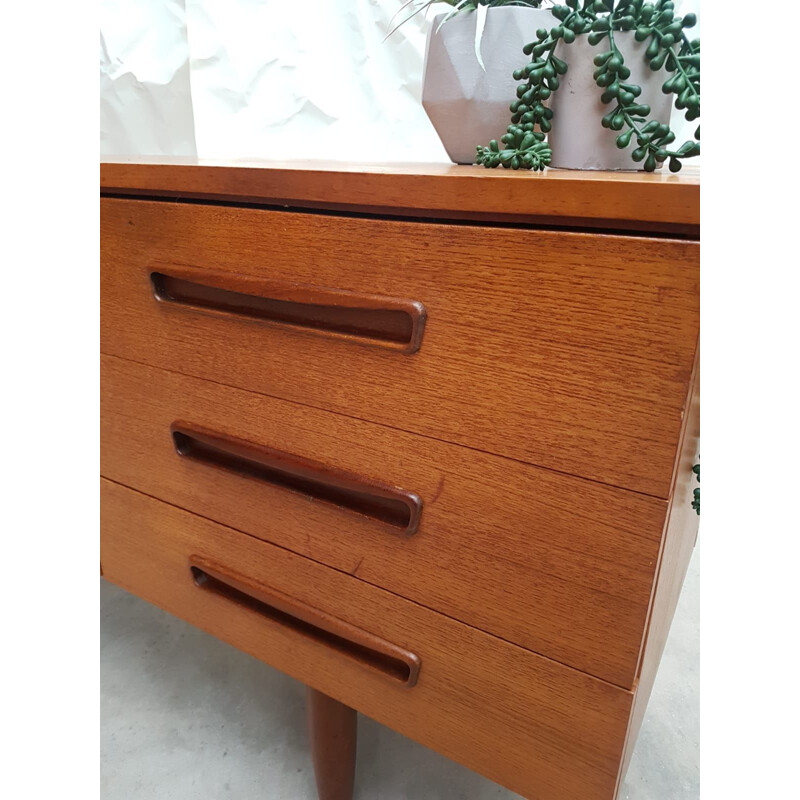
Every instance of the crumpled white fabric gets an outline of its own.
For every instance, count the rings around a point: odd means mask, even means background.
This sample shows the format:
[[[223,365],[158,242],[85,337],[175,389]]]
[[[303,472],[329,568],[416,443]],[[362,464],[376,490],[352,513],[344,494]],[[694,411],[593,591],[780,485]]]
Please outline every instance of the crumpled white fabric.
[[[196,155],[206,158],[326,159],[363,162],[448,161],[447,156],[420,103],[423,62],[428,22],[442,7],[416,16],[385,40],[402,0],[101,0],[101,153],[120,155]]]
[[[102,0],[100,11],[100,90],[101,154],[134,155],[197,155],[189,64],[189,53],[184,2],[178,0]]]

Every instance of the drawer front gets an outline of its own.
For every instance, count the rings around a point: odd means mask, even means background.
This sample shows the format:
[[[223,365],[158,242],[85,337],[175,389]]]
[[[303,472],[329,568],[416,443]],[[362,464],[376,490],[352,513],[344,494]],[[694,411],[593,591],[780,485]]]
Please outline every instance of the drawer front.
[[[634,682],[666,510],[663,501],[352,418],[106,356],[102,360],[102,474],[112,480],[319,561],[542,654],[629,689]]]
[[[350,218],[255,209],[106,198],[102,200],[102,347],[104,352],[435,437],[664,498],[668,495],[699,324],[698,243],[638,237]]]
[[[612,800],[632,698],[631,693],[541,657],[321,565],[110,482],[102,481],[101,557],[106,578],[280,670],[523,795],[540,800]]]

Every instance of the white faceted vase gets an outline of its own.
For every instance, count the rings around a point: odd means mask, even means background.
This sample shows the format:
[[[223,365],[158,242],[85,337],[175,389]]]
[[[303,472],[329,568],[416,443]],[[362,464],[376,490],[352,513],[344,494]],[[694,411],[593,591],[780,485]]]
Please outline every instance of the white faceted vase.
[[[540,28],[551,29],[557,22],[549,11],[515,6],[501,6],[488,9],[480,46],[485,69],[481,67],[475,52],[477,12],[462,12],[440,25],[446,15],[439,15],[434,19],[428,35],[423,82],[422,103],[451,160],[461,164],[474,164],[477,145],[486,145],[492,139],[500,140],[510,122],[510,104],[516,99],[517,82],[512,73],[530,60],[522,51],[524,44],[536,40],[536,30]]]
[[[643,165],[632,160],[631,153],[637,147],[635,135],[627,149],[620,150],[616,145],[616,138],[621,132],[602,127],[601,120],[615,106],[603,104],[600,99],[603,91],[595,82],[593,74],[596,68],[593,62],[595,56],[610,49],[606,39],[596,46],[590,46],[587,35],[580,35],[571,45],[560,41],[554,53],[568,64],[568,71],[560,80],[560,88],[550,97],[550,107],[553,112],[552,128],[547,137],[552,151],[551,167],[558,168],[588,170],[641,170]],[[641,86],[643,92],[636,101],[650,105],[651,112],[647,119],[670,123],[673,96],[663,94],[661,87],[668,77],[665,71],[652,71],[644,55],[649,42],[635,42],[634,32],[614,32],[615,42],[631,72],[625,83]]]

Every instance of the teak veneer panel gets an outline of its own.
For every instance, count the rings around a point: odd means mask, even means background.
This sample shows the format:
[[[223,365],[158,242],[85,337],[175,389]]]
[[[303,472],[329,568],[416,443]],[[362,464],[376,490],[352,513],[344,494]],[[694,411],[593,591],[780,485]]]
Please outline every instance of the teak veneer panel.
[[[443,165],[369,166],[318,163],[224,164],[155,158],[146,164],[108,163],[101,166],[102,348],[102,488],[101,575],[333,697],[533,800],[612,800],[617,796],[643,718],[697,532],[697,518],[691,507],[699,418],[699,176],[692,168],[678,176],[554,171],[533,175]]]
[[[344,574],[110,482],[102,480],[101,554],[106,578],[297,679],[527,797],[538,800],[611,800],[614,794],[632,697],[632,693],[502,641]],[[418,655],[421,667],[417,684],[409,688],[320,643],[300,636],[278,623],[194,585],[189,568],[192,555],[213,561],[246,577],[249,583],[278,591]]]
[[[308,161],[276,162],[242,161],[227,164],[193,158],[137,157],[137,164],[120,158],[101,165],[101,190],[108,192],[267,204],[303,208],[341,209],[359,212],[480,221],[508,221],[538,224],[600,226],[608,230],[639,229],[697,235],[699,231],[700,185],[698,170],[690,165],[681,174],[547,170],[543,173],[514,172],[448,164],[366,165]]]
[[[646,710],[666,643],[692,553],[696,542],[699,525],[699,516],[692,507],[693,493],[698,484],[692,469],[699,459],[700,421],[700,373],[698,352],[692,385],[687,403],[687,411],[681,446],[676,466],[674,483],[648,627],[636,688],[633,708],[620,780],[626,772]]]
[[[698,327],[698,243],[639,237],[363,219],[253,209],[105,198],[102,202],[102,349],[106,353],[366,419],[660,497],[668,496]],[[167,273],[169,264],[196,267],[196,275],[228,273],[423,303],[428,314],[419,352],[409,355],[278,325],[221,317],[154,300],[149,275],[154,269]]]
[[[120,483],[340,569],[516,643],[630,689],[634,683],[666,513],[666,502],[367,422],[106,356],[102,360],[102,474]],[[175,421],[236,440],[243,440],[417,494],[423,501],[418,531],[408,538],[378,520],[176,454],[169,428]]]

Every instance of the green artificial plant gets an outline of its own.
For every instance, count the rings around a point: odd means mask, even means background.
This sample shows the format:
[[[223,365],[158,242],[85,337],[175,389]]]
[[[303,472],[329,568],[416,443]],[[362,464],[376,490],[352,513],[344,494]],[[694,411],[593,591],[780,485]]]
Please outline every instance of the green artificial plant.
[[[694,121],[700,118],[700,40],[689,38],[686,32],[696,24],[696,15],[675,16],[673,0],[566,0],[566,5],[555,5],[551,10],[559,23],[549,31],[543,28],[537,30],[537,41],[526,44],[522,51],[531,58],[529,63],[514,72],[514,78],[523,82],[517,88],[517,98],[511,105],[511,122],[500,142],[493,140],[486,146],[478,146],[476,162],[490,168],[501,166],[508,168],[542,170],[551,161],[551,150],[544,137],[554,124],[553,111],[543,104],[559,87],[561,79],[568,71],[568,64],[553,54],[560,41],[569,46],[579,36],[587,36],[590,44],[597,48],[594,76],[602,102],[610,108],[598,123],[619,133],[615,142],[620,149],[627,148],[635,137],[637,147],[630,153],[634,162],[642,162],[645,171],[653,171],[658,164],[668,159],[671,172],[680,171],[683,159],[700,154],[700,129],[699,124],[692,139],[675,150],[669,148],[676,138],[667,121],[647,119],[651,110],[641,97],[642,87],[627,82],[631,72],[615,41],[615,32],[634,31],[637,42],[648,42],[645,57],[653,71],[664,69],[669,74],[662,87],[663,93],[675,95],[675,107],[683,111],[687,120]]]

